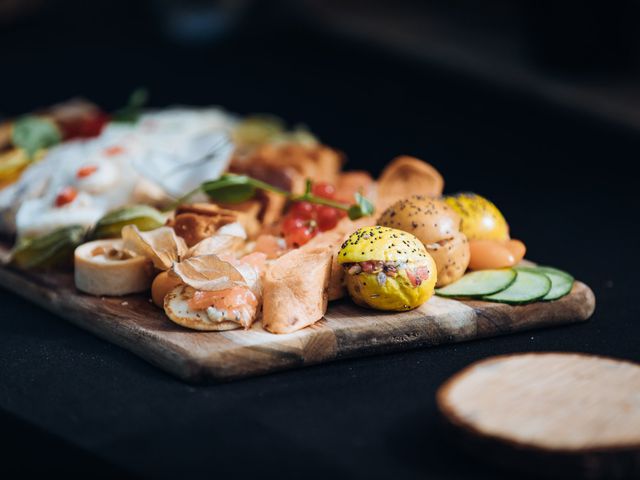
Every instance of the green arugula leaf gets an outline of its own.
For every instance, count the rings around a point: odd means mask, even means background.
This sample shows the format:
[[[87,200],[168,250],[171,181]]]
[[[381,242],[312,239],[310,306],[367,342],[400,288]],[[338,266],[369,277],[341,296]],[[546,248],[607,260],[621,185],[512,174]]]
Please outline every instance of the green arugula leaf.
[[[244,175],[224,174],[219,179],[202,183],[201,190],[212,200],[224,203],[240,203],[254,197],[256,193],[256,187],[254,186],[251,178]]]
[[[32,116],[26,116],[19,119],[13,124],[12,133],[12,142],[14,146],[24,149],[28,157],[31,159],[38,150],[50,147],[59,143],[62,141],[62,135],[59,129],[53,121],[42,117]]]

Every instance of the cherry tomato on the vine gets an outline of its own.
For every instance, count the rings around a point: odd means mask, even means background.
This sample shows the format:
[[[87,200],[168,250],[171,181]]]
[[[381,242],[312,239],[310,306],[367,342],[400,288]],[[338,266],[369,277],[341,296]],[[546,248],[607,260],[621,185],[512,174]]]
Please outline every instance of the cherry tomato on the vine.
[[[290,214],[298,218],[307,219],[313,219],[316,211],[316,205],[309,202],[299,201],[293,203],[289,211]]]
[[[305,244],[317,234],[318,230],[316,222],[314,219],[303,219],[295,216],[290,213],[285,216],[282,225],[282,232],[287,246],[291,248],[296,248]]]
[[[285,233],[285,240],[288,246],[292,248],[297,248],[305,244],[315,236],[318,230],[310,226],[306,225],[301,227]]]
[[[317,210],[316,219],[318,227],[321,231],[325,231],[334,228],[338,222],[339,216],[338,209],[331,207],[320,205]]]
[[[289,214],[284,217],[282,225],[282,232],[286,235],[287,233],[300,228],[304,226],[305,220]]]
[[[305,201],[295,201],[291,206],[282,223],[282,233],[288,246],[293,248],[301,246],[305,244],[319,232],[327,231],[335,227],[339,220],[347,214],[340,209]],[[334,199],[336,192],[334,185],[324,182],[318,182],[312,186],[312,193],[314,196],[326,199]]]
[[[319,197],[327,199],[333,199],[335,195],[336,191],[335,187],[331,184],[324,182],[319,182],[312,185],[312,194]]]

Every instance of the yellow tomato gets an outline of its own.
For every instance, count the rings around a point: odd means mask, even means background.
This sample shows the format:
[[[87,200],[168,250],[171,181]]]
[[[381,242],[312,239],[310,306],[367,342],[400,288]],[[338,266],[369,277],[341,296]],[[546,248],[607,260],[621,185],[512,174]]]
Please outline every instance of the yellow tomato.
[[[479,195],[472,193],[462,193],[444,197],[445,202],[459,214],[462,220],[460,228],[469,240],[492,240],[505,241],[509,239],[509,227],[504,217],[497,207],[489,200]]]

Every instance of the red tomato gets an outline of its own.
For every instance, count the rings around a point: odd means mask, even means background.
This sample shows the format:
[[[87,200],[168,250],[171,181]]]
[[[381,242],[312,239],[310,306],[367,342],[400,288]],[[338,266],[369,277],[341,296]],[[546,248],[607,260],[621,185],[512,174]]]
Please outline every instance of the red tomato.
[[[74,201],[78,194],[77,190],[73,187],[67,186],[61,190],[57,196],[54,204],[58,207],[65,205]]]
[[[335,195],[336,191],[335,187],[329,183],[323,182],[319,182],[312,185],[312,194],[322,198],[333,199]]]
[[[108,115],[104,113],[97,114],[99,115],[91,117],[85,121],[82,125],[81,134],[84,137],[94,137],[99,135],[102,131],[110,119]]]
[[[282,233],[286,235],[288,233],[303,227],[305,226],[305,220],[294,216],[288,213],[284,218],[282,225]]]
[[[285,234],[285,240],[288,246],[292,248],[296,248],[301,246],[305,244],[315,236],[317,232],[317,230],[311,226],[307,225],[303,225],[302,227],[292,230]]]
[[[94,165],[88,165],[78,169],[76,174],[77,178],[85,178],[91,175],[97,171],[98,167]]]
[[[282,231],[288,247],[292,248],[296,248],[303,245],[316,235],[318,230],[314,219],[303,219],[296,217],[291,214],[285,216],[282,226]]]
[[[322,231],[330,230],[335,227],[338,222],[339,218],[339,214],[337,209],[335,208],[322,205],[318,207],[317,212],[317,220],[318,228]]]
[[[303,219],[312,219],[315,215],[316,210],[316,206],[308,202],[299,201],[301,202],[294,202],[289,212],[293,216]]]
[[[102,112],[98,112],[90,116],[78,118],[78,119],[71,122],[66,122],[62,127],[65,139],[82,138],[88,138],[98,136],[110,119],[106,113]]]

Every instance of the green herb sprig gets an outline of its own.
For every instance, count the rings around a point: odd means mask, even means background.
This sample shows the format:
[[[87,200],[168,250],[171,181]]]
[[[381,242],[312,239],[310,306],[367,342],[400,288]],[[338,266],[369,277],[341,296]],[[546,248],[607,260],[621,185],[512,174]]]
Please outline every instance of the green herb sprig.
[[[142,112],[142,108],[147,104],[149,96],[148,90],[144,88],[138,88],[132,92],[126,105],[113,113],[111,119],[113,122],[126,123],[136,123]]]
[[[349,205],[341,202],[316,196],[312,192],[312,182],[307,180],[305,193],[301,195],[292,193],[249,176],[228,173],[223,175],[218,179],[204,182],[198,187],[180,198],[172,205],[172,209],[186,202],[197,193],[201,192],[207,195],[211,200],[223,203],[240,203],[254,197],[258,190],[268,191],[282,195],[293,202],[303,201],[315,204],[323,205],[345,211],[351,220],[355,220],[359,218],[372,215],[374,211],[374,205],[358,191],[355,195],[354,203]]]

